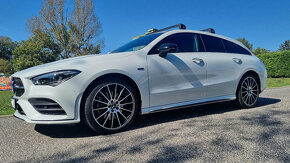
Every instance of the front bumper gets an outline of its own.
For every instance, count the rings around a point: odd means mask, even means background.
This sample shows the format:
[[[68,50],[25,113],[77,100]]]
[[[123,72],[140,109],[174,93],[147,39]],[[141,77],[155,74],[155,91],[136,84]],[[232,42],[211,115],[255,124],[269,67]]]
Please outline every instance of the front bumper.
[[[67,120],[69,119],[61,120],[42,120],[44,121],[37,120],[33,120],[29,119],[26,115],[20,114],[19,111],[16,110],[16,112],[14,114],[15,117],[19,119],[23,120],[29,123],[38,124],[69,124],[78,123],[81,121],[79,120]]]
[[[80,83],[81,76],[77,75],[69,80],[55,87],[47,86],[38,86],[34,85],[30,79],[25,78],[21,78],[25,91],[23,95],[19,96],[14,95],[11,100],[12,105],[16,110],[14,116],[25,121],[29,123],[42,124],[65,124],[76,123],[80,122],[80,118],[79,113],[80,103],[82,95],[82,90],[78,83]],[[63,115],[45,114],[42,113],[29,101],[34,98],[39,98],[50,99],[56,102],[65,112]]]

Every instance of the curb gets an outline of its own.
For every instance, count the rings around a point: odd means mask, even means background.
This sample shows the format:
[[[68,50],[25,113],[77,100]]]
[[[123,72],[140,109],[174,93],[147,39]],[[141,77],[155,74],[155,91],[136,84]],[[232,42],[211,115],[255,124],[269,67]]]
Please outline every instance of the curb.
[[[4,118],[13,117],[13,114],[8,114],[10,115],[0,115],[0,118]]]
[[[289,84],[288,86],[275,87],[267,88],[265,89],[277,89],[286,88],[290,88]]]

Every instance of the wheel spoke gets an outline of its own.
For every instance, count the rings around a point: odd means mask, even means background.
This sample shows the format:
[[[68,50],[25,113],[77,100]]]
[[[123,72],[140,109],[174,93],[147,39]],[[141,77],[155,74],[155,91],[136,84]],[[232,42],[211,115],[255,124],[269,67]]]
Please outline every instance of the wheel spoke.
[[[101,93],[103,97],[105,97],[107,101],[111,101],[102,93],[102,91],[99,92]]]
[[[94,111],[106,109],[108,109],[108,107],[102,107],[100,108],[96,108],[92,110]]]
[[[126,105],[133,104],[133,102],[127,102],[129,103],[119,104],[123,106]]]
[[[121,125],[120,120],[118,114],[118,112],[116,112],[116,116],[119,124],[120,127]]]
[[[111,128],[113,128],[114,116],[114,112],[112,115],[112,119]]]
[[[127,95],[121,100],[118,102],[121,102],[127,98],[127,97],[131,95],[129,94]]]
[[[107,111],[100,115],[97,119],[97,120],[103,116],[108,112],[109,112],[108,109]]]
[[[104,127],[106,123],[111,114],[109,113],[105,121],[104,121],[103,125]]]
[[[117,95],[117,84],[115,84],[115,90],[114,95],[114,99],[116,99]]]
[[[125,121],[129,120],[124,116],[122,112],[118,112],[127,120]]]
[[[249,85],[249,82],[248,77],[245,82],[246,87],[250,86]]]
[[[97,100],[95,99],[94,101],[107,105],[108,104],[102,101],[98,100]]]
[[[119,97],[118,95],[117,101],[118,101],[122,94],[125,88],[123,88],[120,92]]]
[[[123,110],[131,113],[132,111],[122,108],[118,108],[121,110]]]
[[[243,97],[243,99],[249,95],[247,94],[246,93]]]
[[[247,90],[247,88],[243,86],[241,87]]]
[[[248,100],[249,96],[247,96],[245,100],[245,104],[246,102],[248,105]]]
[[[257,100],[258,96],[253,96],[254,102]]]
[[[254,94],[256,97],[257,95],[257,94],[253,92],[251,93]]]
[[[111,99],[113,99],[111,92],[108,85],[107,84],[107,88]]]

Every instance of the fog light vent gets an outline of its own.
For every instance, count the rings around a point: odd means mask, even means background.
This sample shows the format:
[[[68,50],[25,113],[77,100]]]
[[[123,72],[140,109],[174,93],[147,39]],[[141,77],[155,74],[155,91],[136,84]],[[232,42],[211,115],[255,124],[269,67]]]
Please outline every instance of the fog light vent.
[[[59,104],[54,101],[50,99],[42,98],[33,98],[29,99],[29,101],[31,104],[39,113],[49,115],[66,115],[66,113]]]

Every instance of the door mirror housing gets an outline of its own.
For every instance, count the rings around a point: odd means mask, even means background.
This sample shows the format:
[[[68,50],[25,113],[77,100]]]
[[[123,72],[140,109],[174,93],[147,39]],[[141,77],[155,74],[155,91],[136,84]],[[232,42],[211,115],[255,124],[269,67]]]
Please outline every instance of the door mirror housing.
[[[178,48],[179,47],[175,44],[171,43],[164,43],[166,44],[162,44],[158,49],[159,53],[159,56],[164,58],[166,57],[168,53],[172,53],[177,52]]]

